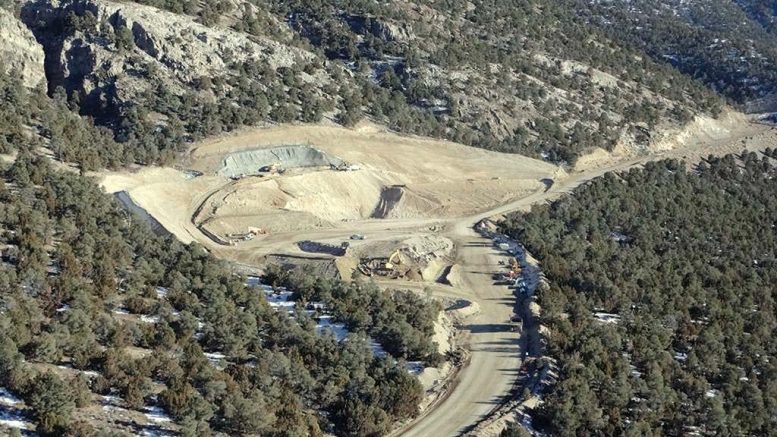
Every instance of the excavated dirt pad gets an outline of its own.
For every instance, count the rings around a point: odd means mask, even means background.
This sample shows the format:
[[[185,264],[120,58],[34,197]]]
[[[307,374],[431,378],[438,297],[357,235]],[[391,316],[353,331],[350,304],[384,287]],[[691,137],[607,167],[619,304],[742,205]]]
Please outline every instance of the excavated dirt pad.
[[[181,241],[185,243],[201,240],[202,235],[191,222],[191,217],[196,208],[210,192],[222,186],[225,182],[224,178],[203,176],[194,178],[188,177],[185,173],[169,168],[147,167],[134,172],[109,173],[102,175],[101,186],[109,193],[115,193],[125,191],[134,204],[141,208],[156,219],[165,229],[173,234]]]
[[[426,281],[434,281],[450,262],[450,257],[454,248],[454,243],[448,238],[437,235],[413,235],[402,238],[387,239],[380,241],[367,241],[360,245],[351,247],[350,256],[355,259],[364,258],[387,258],[398,249],[401,270],[407,270],[405,279],[413,281],[421,280]]]
[[[199,211],[197,223],[206,222],[205,228],[219,235],[245,232],[249,226],[266,229],[271,235],[286,232],[294,233],[325,228],[349,230],[342,236],[331,234],[330,238],[343,238],[352,233],[369,233],[371,239],[377,231],[367,218],[378,217],[421,225],[428,217],[439,218],[463,216],[526,194],[541,187],[539,180],[546,177],[562,181],[566,176],[563,171],[546,163],[519,156],[493,153],[448,142],[395,135],[370,126],[360,130],[321,126],[283,126],[269,129],[256,129],[204,143],[192,148],[185,167],[205,173],[195,178],[175,169],[148,167],[138,171],[98,174],[107,192],[126,191],[131,201],[151,215],[181,241],[211,242],[192,223],[192,215]],[[361,166],[363,170],[346,172],[327,170],[296,169],[283,175],[244,178],[236,182],[214,174],[220,169],[227,154],[252,149],[277,147],[281,144],[313,144],[324,153]],[[719,126],[704,119],[677,135],[675,146],[660,153],[661,157],[693,160],[709,155],[761,149],[777,144],[777,130],[770,126],[749,124],[738,115],[724,114]],[[239,259],[250,263],[257,246],[249,244]],[[594,158],[589,164],[606,170],[606,163]],[[273,239],[274,250],[281,250],[282,239]],[[607,161],[620,157],[600,154]]]
[[[282,126],[264,129],[255,129],[197,144],[190,153],[192,168],[213,174],[221,167],[224,156],[230,153],[263,148],[271,148],[293,144],[309,144],[332,157],[339,158],[349,163],[363,165],[388,176],[396,175],[400,180],[412,175],[411,180],[419,182],[436,182],[446,180],[489,179],[497,177],[512,179],[537,180],[557,173],[557,167],[541,161],[517,155],[491,152],[450,142],[392,134],[372,125],[365,125],[362,129],[356,130],[325,126],[306,125],[302,126]]]
[[[486,151],[448,142],[401,136],[383,131],[373,126],[358,130],[321,126],[282,126],[268,129],[257,129],[196,145],[189,156],[189,166],[206,174],[230,175],[246,174],[268,164],[297,169],[286,174],[244,178],[213,197],[204,209],[211,214],[207,222],[207,229],[219,235],[244,231],[249,226],[265,229],[272,233],[336,226],[337,222],[376,218],[402,219],[432,217],[453,217],[474,213],[525,195],[542,188],[541,179],[563,176],[563,172],[553,165],[529,158]],[[334,171],[322,165],[340,166],[346,163],[358,166],[357,171]],[[298,167],[318,167],[304,171]]]

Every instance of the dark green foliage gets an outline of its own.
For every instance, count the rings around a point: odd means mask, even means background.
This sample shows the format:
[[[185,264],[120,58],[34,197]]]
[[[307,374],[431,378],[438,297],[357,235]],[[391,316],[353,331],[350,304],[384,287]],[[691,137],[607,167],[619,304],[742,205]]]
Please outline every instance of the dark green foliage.
[[[346,434],[350,428],[339,425],[359,417],[364,408],[371,414],[357,429],[384,429],[396,420],[414,417],[423,391],[418,383],[394,357],[375,358],[363,334],[339,343],[331,336],[318,334],[303,313],[297,321],[269,307],[260,291],[245,286],[242,278],[198,245],[184,246],[169,238],[159,238],[134,220],[90,180],[69,172],[54,171],[48,160],[22,149],[13,165],[2,171],[5,189],[0,191],[0,247],[4,247],[0,276],[0,385],[22,395],[42,433],[62,434],[87,427],[76,419],[81,408],[89,404],[90,392],[81,376],[66,382],[54,374],[36,372],[31,361],[55,364],[66,362],[76,368],[101,372],[89,386],[93,392],[119,394],[127,408],[141,409],[150,402],[154,380],[166,385],[156,401],[189,432],[198,435],[214,430],[229,433],[271,435],[287,432],[293,435],[317,435],[334,424],[337,433]],[[370,287],[372,314],[381,333],[353,322],[354,332],[370,332],[398,357],[432,359],[436,356],[428,334],[439,309],[434,304],[400,293],[392,297]],[[364,286],[323,280],[336,293],[326,300],[346,320],[353,292]],[[211,363],[202,351],[221,352],[227,357],[222,363]],[[400,322],[393,325],[376,317],[381,309]],[[350,392],[358,393],[358,404],[341,404]],[[122,305],[131,314],[118,317],[110,311]],[[146,349],[147,357],[134,357],[129,347]],[[157,296],[156,286],[167,287],[169,299]],[[158,317],[155,323],[141,322],[139,315]]]
[[[777,91],[777,84],[774,24],[775,8],[774,2],[755,0],[688,2],[677,0],[664,0],[659,8],[654,1],[640,0],[623,3],[603,3],[573,0],[575,7],[593,24],[601,28],[610,38],[621,43],[641,50],[660,62],[668,62],[683,72],[702,81],[735,103],[743,104]]]
[[[354,282],[350,283],[316,278],[306,271],[285,272],[276,267],[268,270],[266,280],[270,283],[283,284],[296,291],[298,299],[302,305],[312,301],[322,301],[333,313],[335,318],[345,323],[351,332],[361,332],[370,335],[382,345],[387,352],[396,357],[411,360],[421,360],[435,366],[440,360],[436,343],[430,341],[434,334],[434,323],[441,309],[440,304],[436,301],[421,297],[410,291],[399,291],[385,292],[373,283]]]
[[[777,310],[774,304],[777,280],[777,235],[775,231],[777,168],[767,159],[745,152],[739,160],[735,157],[710,158],[698,166],[698,173],[688,173],[683,163],[672,161],[653,163],[620,175],[608,174],[576,190],[574,194],[549,205],[535,206],[530,214],[510,216],[505,229],[526,243],[527,248],[539,259],[551,286],[539,294],[543,321],[550,329],[548,352],[559,363],[559,379],[536,416],[534,424],[555,435],[625,434],[631,431],[681,435],[696,430],[703,434],[746,435],[769,435],[774,427],[774,407],[777,403],[777,343],[773,334],[777,326]],[[597,322],[591,311],[613,312],[621,316],[618,324]]]
[[[594,147],[612,148],[616,134],[610,125],[587,123],[570,130],[569,120],[585,121],[606,116],[608,110],[624,114],[623,125],[643,122],[653,127],[660,118],[688,122],[688,110],[716,112],[720,102],[697,84],[669,68],[646,60],[635,62],[637,54],[603,41],[603,33],[578,16],[575,2],[542,2],[522,0],[480,2],[475,9],[460,1],[422,2],[420,9],[446,18],[443,24],[427,21],[399,7],[355,0],[343,2],[253,0],[261,8],[269,8],[279,16],[291,17],[290,26],[328,58],[352,63],[359,88],[344,94],[340,122],[350,127],[361,118],[363,109],[396,130],[443,137],[481,147],[538,156],[543,152],[553,161],[574,164],[578,155]],[[524,105],[521,100],[531,102],[542,116],[515,130],[505,138],[496,138],[484,116],[459,114],[453,84],[442,80],[436,87],[425,84],[413,70],[420,64],[434,64],[447,69],[473,69],[483,75],[468,85],[510,83],[518,100],[512,105]],[[612,102],[585,73],[571,77],[562,74],[559,65],[546,65],[535,61],[535,49],[557,58],[575,60],[612,74],[624,81],[632,81],[677,103],[672,109],[635,95],[632,99],[635,108],[625,108],[617,96]],[[532,79],[539,79],[554,87],[581,94],[581,106],[565,105],[547,96],[548,86],[535,83]],[[410,42],[396,41],[388,29],[392,26],[405,26],[421,37]],[[446,111],[434,110],[431,101],[450,102]],[[503,76],[486,71],[486,65],[499,65]],[[590,103],[600,99],[603,104],[599,109]]]
[[[512,422],[500,433],[500,437],[527,437],[531,435],[531,434],[518,424]]]
[[[40,145],[47,147],[57,159],[76,164],[84,171],[117,166],[132,162],[134,152],[113,141],[110,131],[103,128],[95,128],[91,122],[70,111],[64,93],[59,89],[50,100],[41,90],[29,90],[24,87],[17,75],[0,73],[0,130],[0,153],[9,153],[21,150],[31,150]]]
[[[45,372],[32,379],[25,395],[25,401],[33,411],[34,418],[38,424],[38,432],[45,435],[54,435],[61,434],[72,421],[71,415],[75,405],[72,392],[66,383],[58,376],[50,372]]]
[[[231,23],[235,30],[273,39],[314,53],[316,58],[274,70],[269,64],[233,62],[221,76],[198,78],[188,85],[192,91],[175,95],[156,73],[166,66],[153,62],[132,66],[154,86],[129,102],[118,98],[112,78],[93,74],[89,79],[101,90],[84,97],[79,89],[68,88],[71,105],[113,131],[115,140],[129,150],[125,159],[141,163],[165,163],[189,141],[264,122],[319,122],[326,112],[333,111],[343,125],[353,126],[366,115],[398,131],[445,138],[493,150],[520,153],[573,165],[577,157],[595,147],[612,148],[623,128],[645,125],[652,129],[662,121],[684,123],[698,113],[718,113],[721,101],[695,81],[664,64],[663,58],[651,62],[631,41],[611,39],[581,11],[576,1],[548,2],[534,0],[486,1],[471,9],[465,1],[419,2],[415,11],[407,5],[361,2],[251,0],[252,6],[236,10],[227,1],[207,2],[141,0],[146,4],[195,16],[206,25]],[[33,29],[52,38],[66,38],[78,31],[95,40],[108,41],[128,57],[145,55],[134,43],[132,32],[124,25],[97,23],[90,14],[79,10]],[[591,69],[614,76],[618,82],[610,87],[601,86]],[[587,71],[568,72],[562,59],[592,67]],[[311,82],[302,73],[328,76],[326,86]],[[619,127],[602,122],[611,114],[619,116]],[[467,79],[452,79],[458,72],[473,72]],[[293,31],[291,35],[283,30],[286,25]],[[416,36],[406,41],[404,33]]]

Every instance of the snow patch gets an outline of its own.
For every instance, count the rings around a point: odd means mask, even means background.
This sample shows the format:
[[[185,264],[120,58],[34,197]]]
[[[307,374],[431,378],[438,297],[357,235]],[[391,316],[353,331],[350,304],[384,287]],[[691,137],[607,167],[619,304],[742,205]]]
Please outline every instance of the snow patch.
[[[141,321],[142,322],[147,323],[154,324],[159,322],[159,317],[157,316],[141,315],[140,319]]]
[[[411,374],[415,376],[418,376],[424,371],[425,367],[424,368],[424,363],[420,361],[410,361],[406,363],[406,370]]]
[[[172,422],[172,418],[159,406],[148,406],[144,408],[146,418],[150,421],[154,423],[163,423]]]
[[[675,352],[674,355],[674,359],[678,361],[683,362],[687,360],[688,356],[688,354],[687,353]]]
[[[15,396],[5,388],[0,388],[0,405],[5,406],[13,407],[17,404],[21,403],[21,400]]]
[[[597,320],[597,321],[608,324],[614,324],[620,322],[620,315],[612,313],[600,312],[594,312],[593,315]]]
[[[348,333],[347,329],[343,323],[335,322],[332,321],[332,315],[323,315],[318,318],[316,328],[316,332],[319,334],[323,333],[325,330],[329,330],[333,333],[335,337],[338,342],[343,340],[347,337]]]
[[[166,298],[168,294],[168,289],[164,287],[156,287],[155,289],[157,297],[160,298]]]
[[[218,352],[207,352],[203,354],[209,361],[214,367],[218,367],[223,364],[227,356]]]

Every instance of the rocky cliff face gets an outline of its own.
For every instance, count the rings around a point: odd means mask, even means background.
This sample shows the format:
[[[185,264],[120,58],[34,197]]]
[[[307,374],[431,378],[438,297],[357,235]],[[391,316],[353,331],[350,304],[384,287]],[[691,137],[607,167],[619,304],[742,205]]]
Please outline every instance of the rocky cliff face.
[[[308,67],[295,76],[318,90],[329,82],[327,74],[320,68],[308,66],[315,56],[301,49],[291,48],[275,41],[222,28],[207,27],[188,17],[133,3],[116,3],[104,0],[77,0],[73,1],[39,0],[26,3],[22,8],[22,18],[45,49],[45,66],[51,92],[60,86],[79,99],[83,112],[98,116],[115,113],[137,102],[147,102],[151,94],[158,94],[160,87],[167,93],[178,96],[190,93],[204,99],[216,100],[228,93],[242,64],[274,76],[279,69]],[[255,83],[256,90],[264,90],[266,83]],[[211,91],[214,86],[219,86],[218,92]]]
[[[29,87],[35,87],[45,82],[45,76],[43,67],[44,61],[44,54],[42,49],[31,32],[15,17],[9,12],[4,9],[0,8],[0,61],[0,69],[6,72],[15,71],[20,74],[25,85]]]

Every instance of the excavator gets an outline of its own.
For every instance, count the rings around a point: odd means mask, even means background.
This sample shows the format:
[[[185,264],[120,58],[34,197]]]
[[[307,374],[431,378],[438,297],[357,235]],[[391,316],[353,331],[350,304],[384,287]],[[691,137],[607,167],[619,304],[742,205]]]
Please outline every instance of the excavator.
[[[397,265],[401,264],[400,253],[401,252],[397,249],[389,256],[386,263],[385,264],[385,269],[389,270],[393,270]]]
[[[360,272],[366,276],[371,276],[374,274],[391,278],[398,278],[403,272],[399,271],[402,262],[399,250],[396,250],[390,254],[388,258],[366,259],[362,259],[357,268]]]

